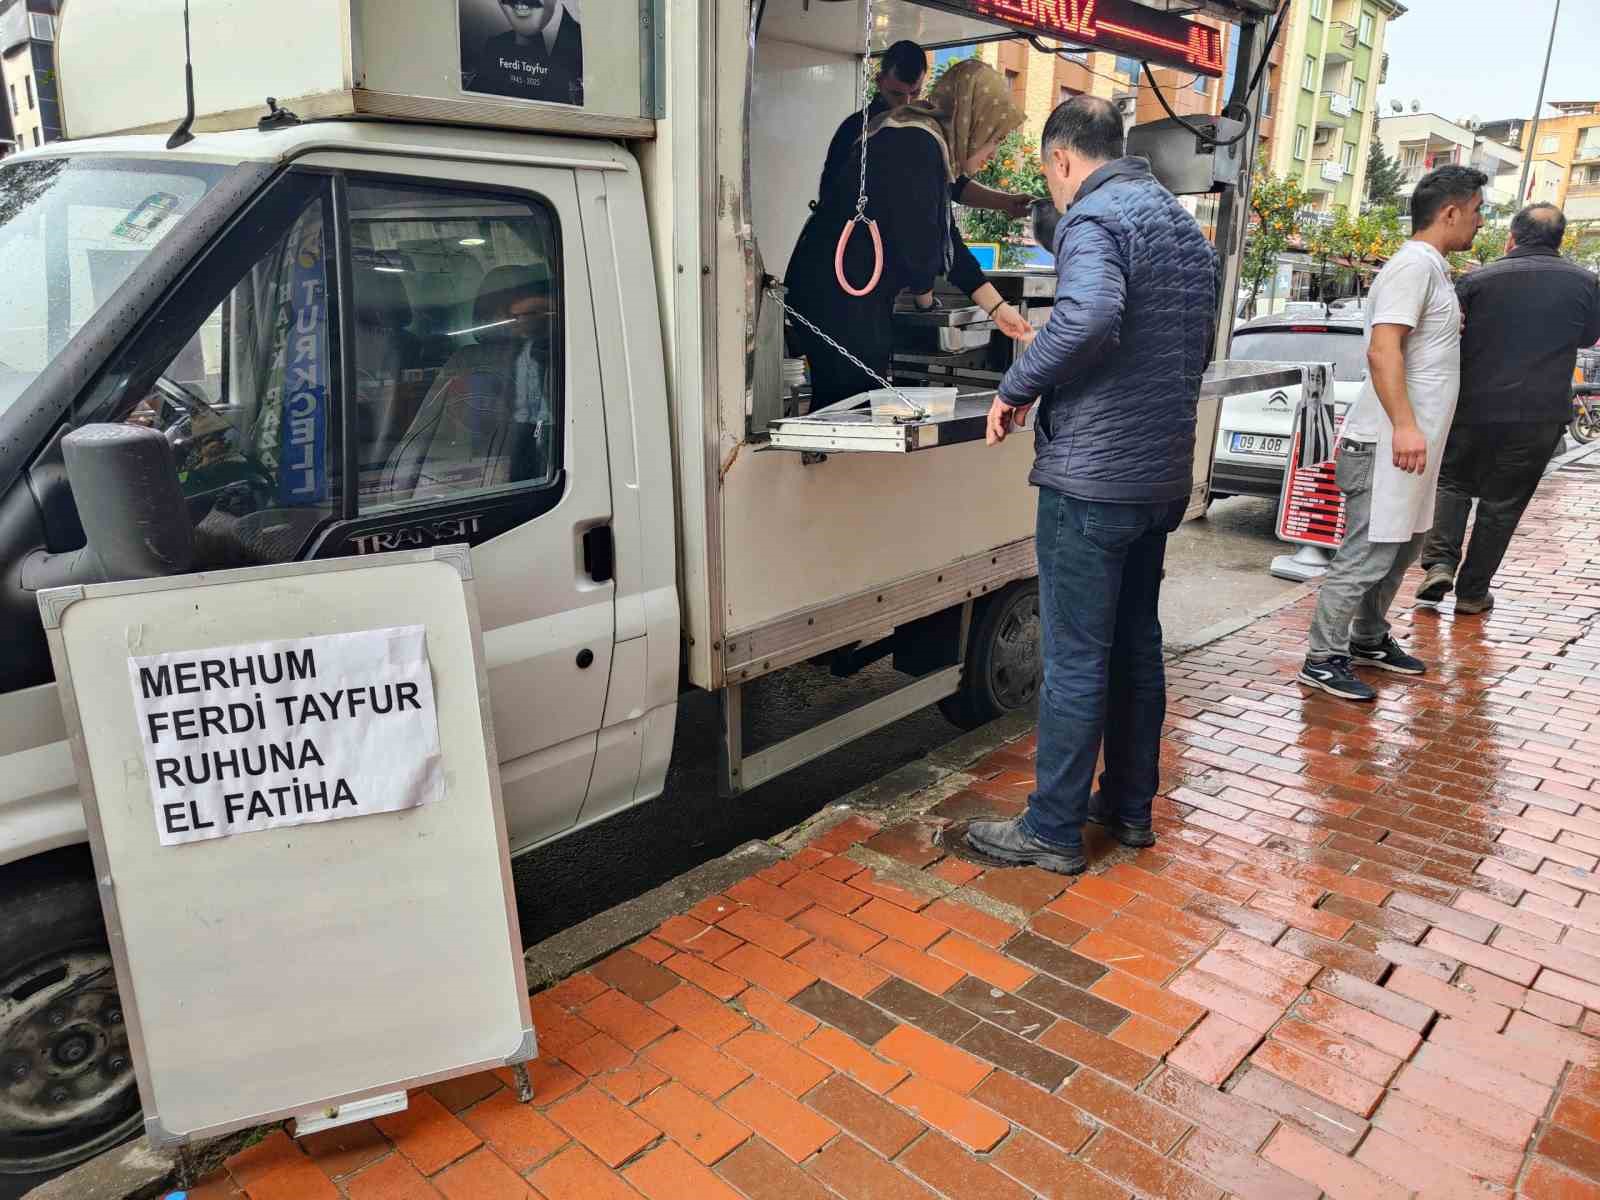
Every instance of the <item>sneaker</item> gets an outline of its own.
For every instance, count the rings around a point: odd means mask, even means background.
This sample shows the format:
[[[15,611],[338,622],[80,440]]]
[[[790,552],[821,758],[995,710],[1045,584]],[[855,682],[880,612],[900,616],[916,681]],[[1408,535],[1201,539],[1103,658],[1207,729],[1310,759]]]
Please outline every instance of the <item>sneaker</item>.
[[[1102,795],[1097,793],[1091,797],[1086,816],[1089,822],[1103,827],[1109,836],[1123,845],[1135,848],[1153,847],[1157,839],[1151,827],[1138,827],[1126,824],[1106,811],[1106,805]]]
[[[1306,660],[1298,676],[1299,681],[1342,699],[1361,702],[1375,701],[1377,692],[1352,674],[1351,661],[1348,657],[1336,656],[1320,661]]]
[[[1495,603],[1493,593],[1487,593],[1480,599],[1468,599],[1457,596],[1454,609],[1457,614],[1468,615],[1476,615],[1485,614],[1493,610]]]
[[[1454,571],[1444,565],[1436,565],[1427,569],[1425,580],[1416,593],[1416,599],[1421,602],[1436,603],[1443,599],[1453,588],[1455,578]]]
[[[1389,636],[1383,642],[1373,646],[1363,646],[1355,643],[1351,643],[1351,658],[1355,666],[1371,666],[1405,675],[1421,675],[1426,673],[1426,663],[1408,654],[1393,637]]]
[[[1081,851],[1052,845],[1034,837],[1023,826],[1020,818],[1010,820],[988,820],[971,822],[966,835],[967,844],[974,850],[991,858],[1016,865],[1032,865],[1064,875],[1082,874],[1086,867],[1086,860]]]

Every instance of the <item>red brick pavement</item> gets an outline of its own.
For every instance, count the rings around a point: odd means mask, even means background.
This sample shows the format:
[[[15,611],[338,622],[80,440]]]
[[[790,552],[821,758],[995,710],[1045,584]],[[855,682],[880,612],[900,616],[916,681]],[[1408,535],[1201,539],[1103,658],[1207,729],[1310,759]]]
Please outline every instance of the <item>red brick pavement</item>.
[[[1425,680],[1382,679],[1380,702],[1364,710],[1303,692],[1293,681],[1309,607],[1302,603],[1173,663],[1156,848],[1135,855],[1094,842],[1093,873],[1072,881],[1034,870],[982,871],[944,853],[935,836],[948,821],[1019,808],[1031,778],[1031,738],[1002,749],[935,793],[926,814],[888,828],[851,815],[790,856],[533,999],[542,1050],[532,1105],[515,1103],[506,1071],[429,1088],[404,1115],[292,1142],[279,1131],[235,1158],[191,1197],[527,1198],[1099,1197],[1202,1198],[1600,1197],[1600,625],[1600,475],[1569,470],[1547,483],[1500,578],[1500,608],[1485,620],[1419,609],[1401,614],[1402,632],[1435,669]]]

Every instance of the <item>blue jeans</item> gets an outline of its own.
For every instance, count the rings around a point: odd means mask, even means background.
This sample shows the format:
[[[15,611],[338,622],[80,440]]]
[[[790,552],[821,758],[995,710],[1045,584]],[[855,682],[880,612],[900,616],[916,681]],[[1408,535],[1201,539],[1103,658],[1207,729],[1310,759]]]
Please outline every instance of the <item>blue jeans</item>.
[[[1079,850],[1098,754],[1104,742],[1105,767],[1100,789],[1108,811],[1126,824],[1148,828],[1159,781],[1159,746],[1167,703],[1158,604],[1168,534],[1180,524],[1187,503],[1130,504],[1084,501],[1041,487],[1036,540],[1039,567],[1043,679],[1040,707],[1035,791],[1022,822],[1032,836],[1062,848]]]

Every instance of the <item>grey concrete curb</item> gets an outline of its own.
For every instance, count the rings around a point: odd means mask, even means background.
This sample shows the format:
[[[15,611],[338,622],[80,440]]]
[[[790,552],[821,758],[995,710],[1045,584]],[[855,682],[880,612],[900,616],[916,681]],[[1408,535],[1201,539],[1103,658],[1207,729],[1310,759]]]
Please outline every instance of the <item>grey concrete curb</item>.
[[[1580,445],[1564,454],[1554,458],[1546,469],[1545,474],[1547,476],[1567,467],[1578,463],[1592,455],[1600,452],[1600,441],[1584,445]]]
[[[134,1141],[106,1152],[74,1169],[27,1192],[23,1200],[143,1200],[147,1197],[161,1195],[176,1175],[178,1164],[177,1154],[169,1150],[154,1150],[142,1136]]]

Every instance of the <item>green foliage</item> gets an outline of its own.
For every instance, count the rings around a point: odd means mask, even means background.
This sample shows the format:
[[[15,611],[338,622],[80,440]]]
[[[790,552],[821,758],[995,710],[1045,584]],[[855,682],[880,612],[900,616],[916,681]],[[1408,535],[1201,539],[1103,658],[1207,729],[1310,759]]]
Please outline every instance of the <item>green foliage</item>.
[[[1404,180],[1403,172],[1398,162],[1390,158],[1377,135],[1378,114],[1375,106],[1372,123],[1369,133],[1370,144],[1367,181],[1367,201],[1374,206],[1393,206],[1399,203],[1399,192]]]
[[[1043,196],[1048,195],[1037,145],[1033,140],[1016,131],[1008,135],[1001,143],[991,161],[974,177],[975,181],[1002,192]],[[1000,246],[1000,263],[1002,267],[1020,266],[1024,257],[1018,241],[1024,235],[1024,222],[992,210],[962,207],[959,219],[964,238],[969,242],[998,242]]]
[[[1278,258],[1289,246],[1291,237],[1295,234],[1306,199],[1300,180],[1294,177],[1283,179],[1272,174],[1263,165],[1259,169],[1251,194],[1251,223],[1247,234],[1240,278],[1250,287],[1249,307],[1253,311],[1264,281],[1275,269]]]

